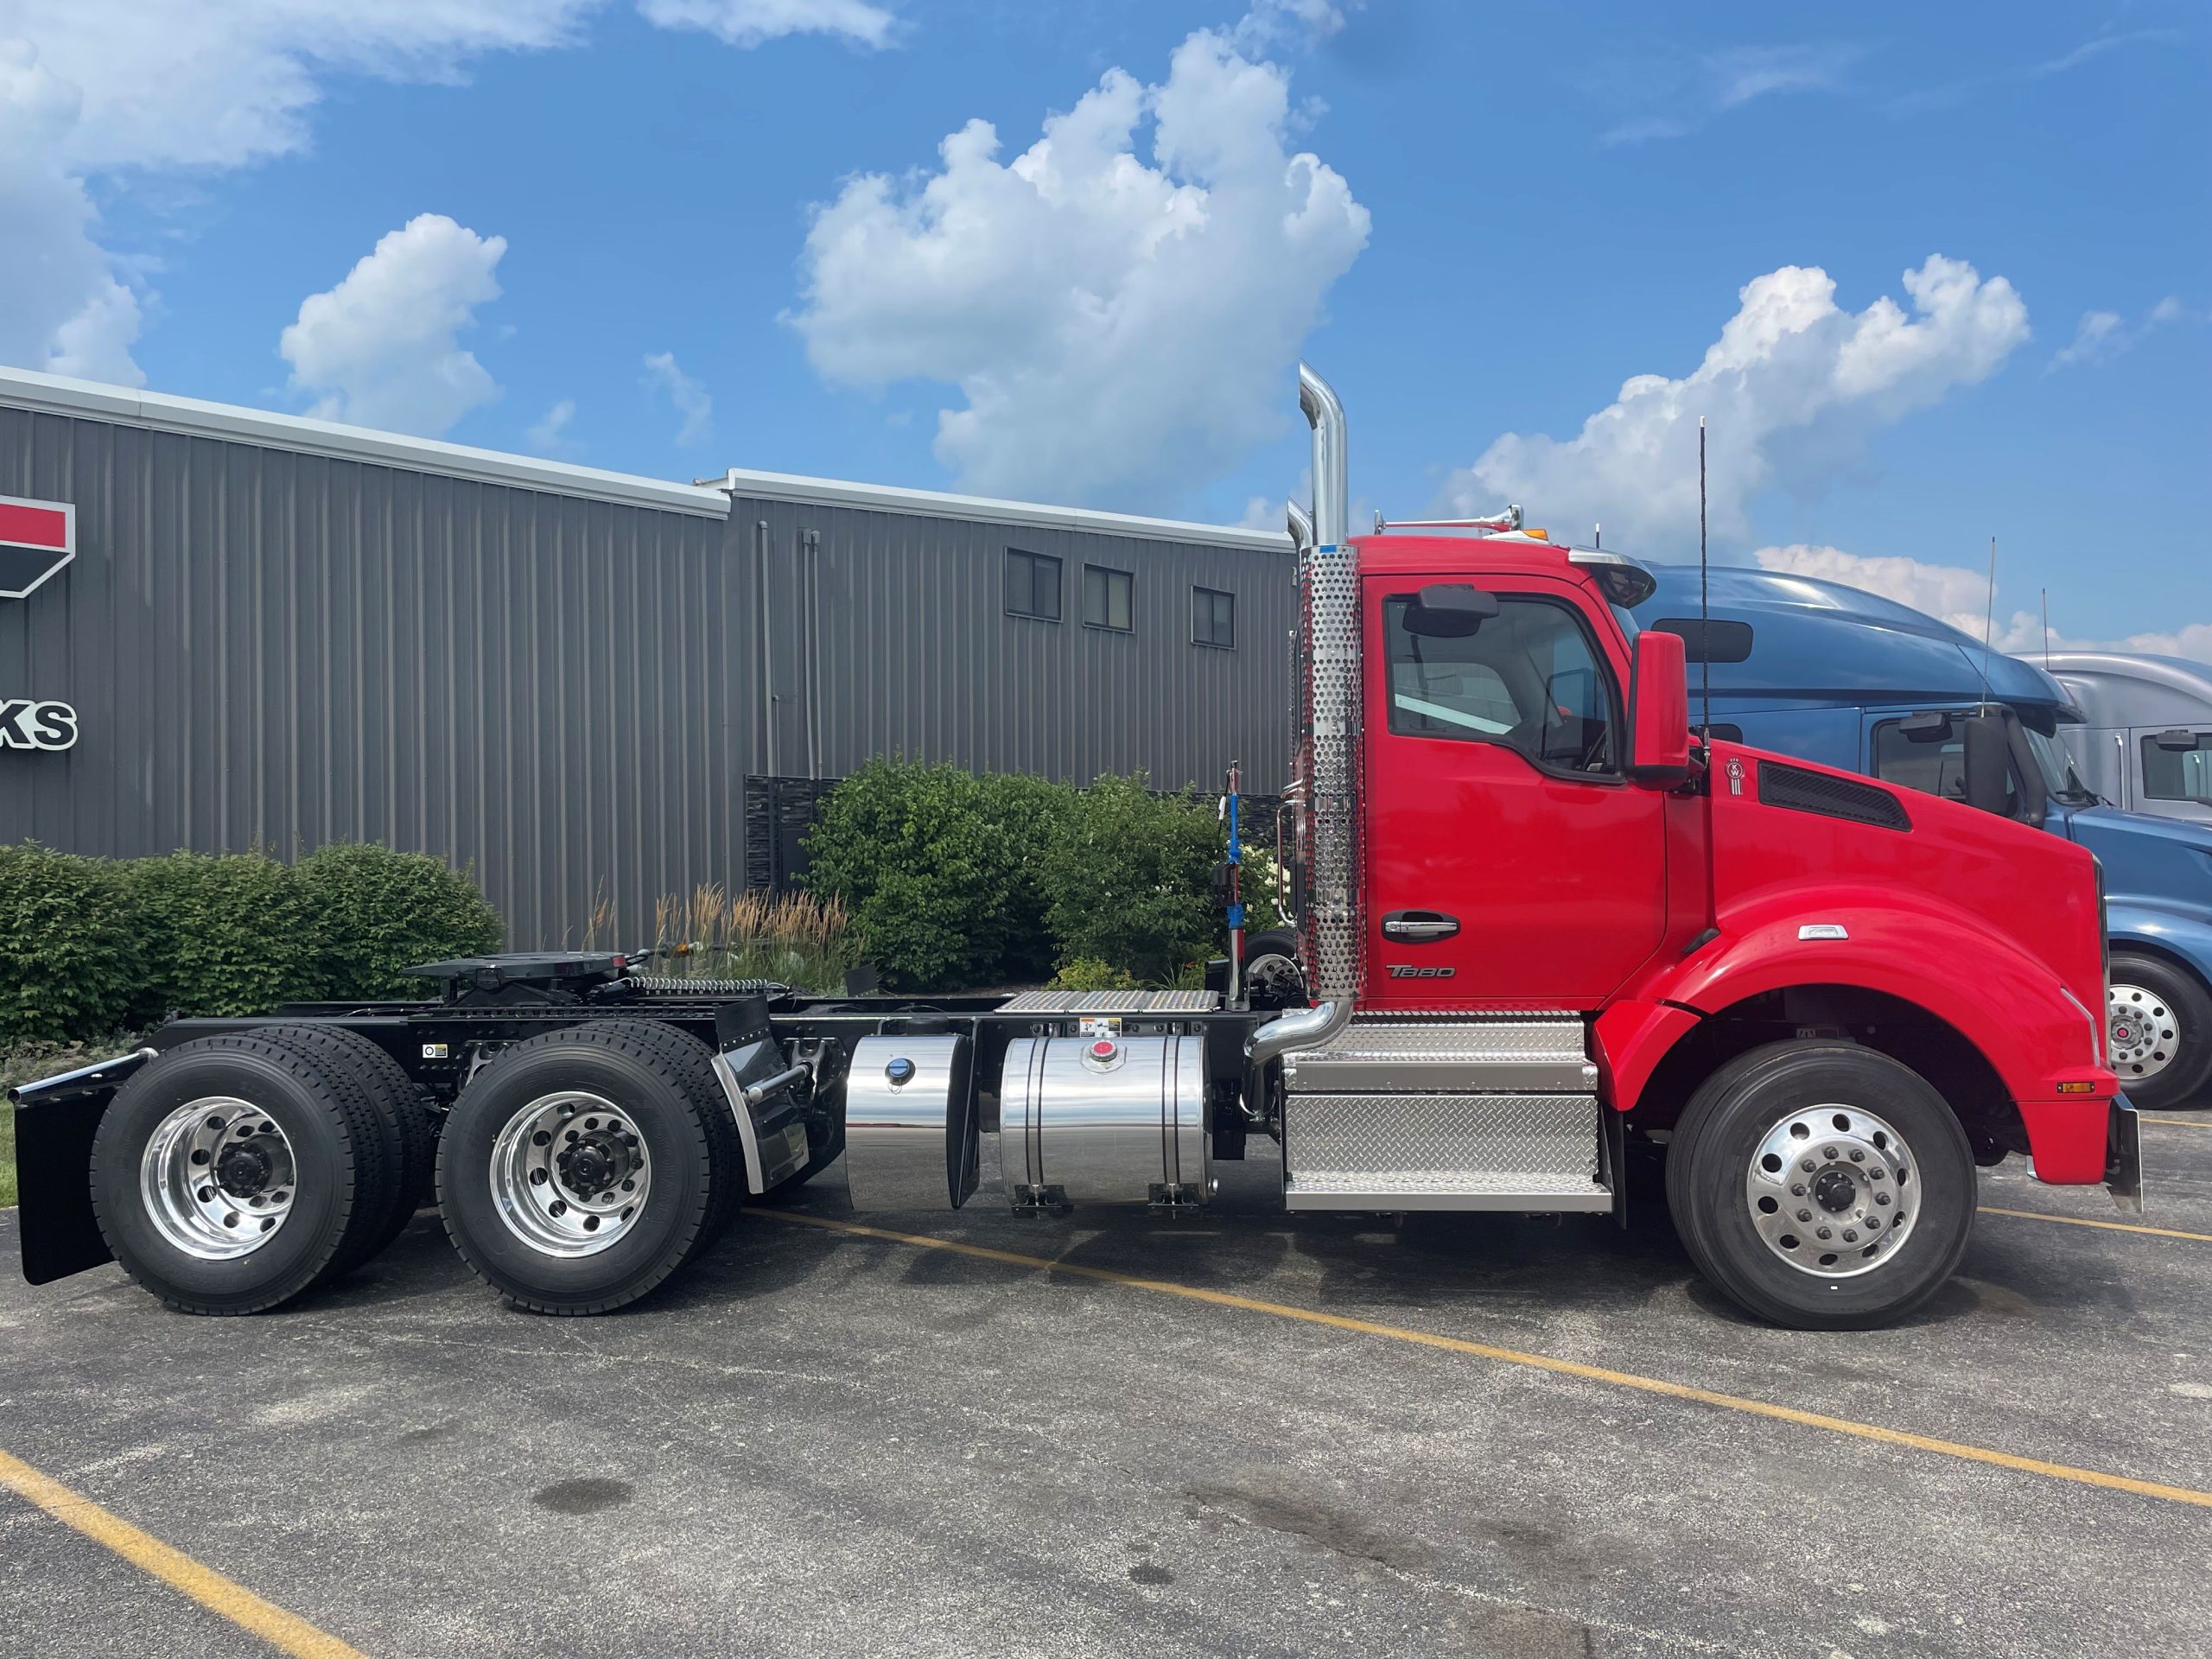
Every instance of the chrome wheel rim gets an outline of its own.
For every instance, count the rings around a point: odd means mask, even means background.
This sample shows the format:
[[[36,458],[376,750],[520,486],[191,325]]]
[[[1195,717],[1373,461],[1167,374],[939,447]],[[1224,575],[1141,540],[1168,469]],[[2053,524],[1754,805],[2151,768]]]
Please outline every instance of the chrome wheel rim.
[[[1824,1279],[1844,1279],[1870,1272],[1894,1255],[1911,1232],[1918,1217],[1917,1166],[1904,1138],[1884,1118],[1855,1106],[1830,1103],[1804,1109],[1785,1117],[1769,1130],[1751,1155],[1745,1179],[1745,1198],[1753,1226],[1772,1255],[1797,1271]]]
[[[209,1096],[177,1107],[157,1124],[141,1154],[142,1207],[164,1242],[197,1260],[219,1261],[246,1256],[265,1245],[288,1219],[296,1194],[296,1166],[289,1138],[268,1115],[242,1098]]]
[[[1247,1001],[1255,1007],[1272,1008],[1305,1003],[1306,997],[1302,972],[1295,959],[1272,952],[1254,958],[1244,969],[1244,987]]]
[[[2108,991],[2108,1027],[2113,1069],[2125,1080],[2144,1081],[2166,1070],[2178,1050],[2180,1037],[2178,1021],[2167,1001],[2145,987],[2115,983]]]
[[[526,1246],[546,1255],[570,1258],[593,1255],[613,1246],[632,1228],[650,1194],[651,1161],[643,1139],[629,1113],[602,1096],[578,1091],[563,1091],[535,1099],[513,1114],[495,1141],[491,1160],[490,1187],[496,1211],[506,1228]]]

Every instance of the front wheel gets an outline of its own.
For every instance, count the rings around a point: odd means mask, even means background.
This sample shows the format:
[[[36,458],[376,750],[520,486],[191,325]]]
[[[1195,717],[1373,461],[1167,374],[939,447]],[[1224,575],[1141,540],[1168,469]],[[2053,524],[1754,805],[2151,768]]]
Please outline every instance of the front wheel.
[[[1865,1329],[1894,1322],[1924,1303],[1954,1272],[1971,1235],[1978,1191],[1970,1145],[1948,1104],[1921,1076],[1887,1056],[1846,1044],[1794,1040],[1756,1048],[1720,1067],[1684,1109],[1668,1152],[1667,1185],[1670,1214],[1692,1260],[1707,1280],[1754,1315],[1794,1329]]]
[[[1286,928],[1268,930],[1253,934],[1248,939],[1242,971],[1247,1005],[1255,1011],[1272,1011],[1307,1006],[1309,1001],[1294,932]]]
[[[2113,1067],[2131,1104],[2154,1110],[2196,1104],[2212,1075],[2212,995],[2190,975],[2162,958],[2133,951],[2114,951],[2111,960],[2108,999],[2109,1042]]]

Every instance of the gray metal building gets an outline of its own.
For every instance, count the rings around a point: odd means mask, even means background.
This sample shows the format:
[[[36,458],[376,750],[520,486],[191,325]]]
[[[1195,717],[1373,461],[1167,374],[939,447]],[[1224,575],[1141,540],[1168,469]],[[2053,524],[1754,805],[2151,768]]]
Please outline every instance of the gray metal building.
[[[717,488],[682,485],[195,401],[0,369],[0,837],[109,855],[265,847],[288,854],[335,839],[372,839],[472,862],[519,948],[576,941],[596,902],[613,904],[622,938],[648,931],[657,895],[779,877],[817,785],[882,753],[1071,779],[1144,768],[1158,785],[1213,784],[1237,760],[1255,793],[1280,788],[1286,760],[1292,563],[1286,536],[733,469]],[[73,517],[73,557],[17,545]]]

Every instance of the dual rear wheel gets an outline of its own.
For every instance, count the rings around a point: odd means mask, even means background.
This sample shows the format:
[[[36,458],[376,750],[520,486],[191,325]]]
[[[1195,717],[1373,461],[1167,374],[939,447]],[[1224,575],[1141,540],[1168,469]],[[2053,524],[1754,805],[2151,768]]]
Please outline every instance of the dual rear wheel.
[[[125,1083],[102,1118],[92,1155],[94,1211],[111,1253],[134,1278],[173,1309],[209,1314],[260,1313],[353,1272],[391,1243],[423,1203],[435,1198],[452,1242],[474,1272],[512,1305],[551,1314],[608,1312],[648,1293],[712,1242],[737,1208],[746,1178],[734,1121],[702,1043],[665,1024],[617,1021],[560,1030],[512,1046],[480,1069],[456,1102],[442,1131],[398,1064],[365,1036],[323,1026],[276,1026],[180,1045]]]

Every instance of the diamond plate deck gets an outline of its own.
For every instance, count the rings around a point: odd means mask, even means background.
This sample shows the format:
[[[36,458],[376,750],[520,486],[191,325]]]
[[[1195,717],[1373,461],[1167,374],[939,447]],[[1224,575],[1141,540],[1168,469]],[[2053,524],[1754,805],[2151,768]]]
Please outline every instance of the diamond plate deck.
[[[1421,1023],[1387,1020],[1357,1021],[1325,1049],[1294,1053],[1285,1058],[1285,1086],[1294,1094],[1320,1092],[1388,1095],[1418,1091],[1590,1094],[1596,1088],[1597,1071],[1586,1057],[1584,1029],[1580,1020],[1520,1020]]]
[[[1221,1006],[1220,994],[1205,990],[1137,991],[1098,991],[1090,992],[1040,990],[1019,994],[1001,1005],[1001,1013],[1071,1015],[1162,1014],[1212,1012]]]
[[[1295,1094],[1286,1101],[1284,1130],[1287,1202],[1293,1207],[1600,1209],[1611,1206],[1611,1194],[1600,1180],[1600,1105],[1592,1095]]]

